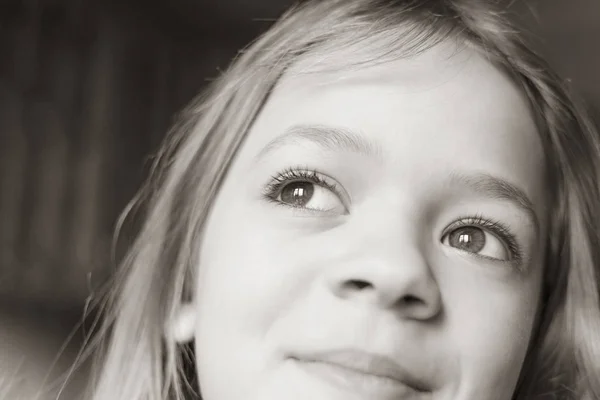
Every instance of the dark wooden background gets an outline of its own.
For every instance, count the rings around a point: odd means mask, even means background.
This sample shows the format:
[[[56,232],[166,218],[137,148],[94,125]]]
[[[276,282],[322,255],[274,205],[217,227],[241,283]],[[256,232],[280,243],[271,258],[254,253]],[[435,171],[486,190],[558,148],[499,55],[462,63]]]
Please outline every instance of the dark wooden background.
[[[21,310],[36,321],[31,329],[42,333],[53,324],[56,338],[67,333],[80,316],[86,299],[115,269],[110,256],[112,234],[118,215],[136,191],[149,167],[150,159],[177,112],[228,64],[237,51],[266,28],[292,1],[285,0],[0,0],[0,308]],[[600,100],[600,0],[522,0],[511,9],[539,39],[539,47],[588,103],[596,116]]]
[[[268,24],[248,20],[245,25],[229,21],[216,2],[205,10],[197,5],[154,4],[150,3],[37,0],[3,2],[0,8],[0,131],[1,135],[0,204],[0,295],[20,301],[54,304],[58,307],[79,306],[97,284],[105,280],[113,267],[109,258],[112,231],[118,214],[135,192],[150,162],[149,158],[171,123],[175,112],[183,107],[228,61],[242,45]],[[197,22],[189,17],[196,14]]]

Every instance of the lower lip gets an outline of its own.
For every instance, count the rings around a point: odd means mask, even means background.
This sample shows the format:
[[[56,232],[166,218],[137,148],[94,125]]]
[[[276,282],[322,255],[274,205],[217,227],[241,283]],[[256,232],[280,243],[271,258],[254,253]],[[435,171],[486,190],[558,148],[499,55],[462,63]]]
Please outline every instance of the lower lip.
[[[338,365],[325,362],[300,360],[301,359],[294,359],[295,364],[303,371],[312,377],[316,378],[329,384],[345,392],[363,396],[369,399],[388,400],[404,400],[421,399],[423,398],[418,391],[394,379],[365,373]]]

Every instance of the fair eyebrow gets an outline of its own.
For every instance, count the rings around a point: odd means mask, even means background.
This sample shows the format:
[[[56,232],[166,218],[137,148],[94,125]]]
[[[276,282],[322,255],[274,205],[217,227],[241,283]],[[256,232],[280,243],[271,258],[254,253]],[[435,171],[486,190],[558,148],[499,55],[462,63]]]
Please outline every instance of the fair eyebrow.
[[[281,148],[303,142],[308,142],[316,145],[325,151],[334,152],[346,152],[360,154],[369,157],[381,158],[381,149],[373,142],[369,140],[365,136],[346,128],[320,125],[295,125],[286,130],[283,134],[270,141],[255,157],[255,162],[276,151]]]
[[[466,187],[480,195],[495,200],[508,201],[524,213],[529,221],[535,229],[536,234],[539,234],[539,221],[533,204],[527,195],[524,190],[506,180],[499,177],[484,173],[466,174],[454,171],[450,173],[450,185],[456,185]]]
[[[256,162],[283,147],[307,142],[315,145],[327,152],[347,152],[359,154],[372,158],[383,159],[381,147],[361,134],[346,128],[321,125],[310,125],[303,124],[292,126],[281,135],[270,141],[255,157]],[[539,221],[533,203],[522,189],[506,180],[499,177],[484,173],[468,174],[451,170],[449,182],[452,186],[463,186],[482,196],[495,200],[508,201],[524,213],[535,229],[539,235]]]

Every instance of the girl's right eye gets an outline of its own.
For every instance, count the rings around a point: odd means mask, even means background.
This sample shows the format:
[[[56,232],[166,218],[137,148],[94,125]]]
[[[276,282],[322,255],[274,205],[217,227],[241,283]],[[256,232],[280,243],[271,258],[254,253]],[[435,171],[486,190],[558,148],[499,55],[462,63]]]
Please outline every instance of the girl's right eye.
[[[333,211],[338,207],[343,208],[343,205],[337,195],[330,190],[324,187],[311,182],[303,181],[296,181],[285,185],[278,196],[277,200],[293,207],[298,207],[321,211]]]
[[[288,170],[274,177],[272,182],[266,186],[264,196],[270,201],[283,206],[319,212],[339,214],[346,214],[346,208],[342,201],[337,185],[324,176],[315,171],[295,170]]]

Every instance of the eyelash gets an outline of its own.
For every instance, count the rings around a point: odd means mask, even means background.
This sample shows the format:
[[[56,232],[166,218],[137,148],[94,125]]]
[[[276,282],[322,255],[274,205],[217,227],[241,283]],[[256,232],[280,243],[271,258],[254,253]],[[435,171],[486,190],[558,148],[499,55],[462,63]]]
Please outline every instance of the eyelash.
[[[325,175],[313,169],[298,166],[300,167],[290,167],[271,177],[271,181],[265,186],[263,193],[263,197],[268,201],[281,206],[294,207],[280,202],[277,198],[285,185],[297,181],[307,181],[330,190],[342,199],[343,195],[338,186],[325,177]],[[522,251],[515,236],[514,236],[506,225],[499,221],[479,215],[464,216],[459,218],[446,229],[443,237],[457,229],[465,227],[478,227],[490,232],[496,236],[506,244],[511,257],[509,263],[521,264],[523,257]],[[484,255],[473,253],[473,255],[487,260],[499,261]],[[307,210],[305,211],[320,212],[320,210]]]
[[[460,228],[467,227],[478,227],[490,232],[493,234],[505,243],[511,256],[510,263],[521,264],[523,257],[522,251],[515,236],[511,232],[509,228],[502,222],[488,218],[478,214],[473,216],[464,216],[458,219],[448,227],[442,237],[443,237]],[[474,256],[480,257],[489,260],[497,261],[499,260],[484,255],[473,253]]]
[[[307,181],[331,191],[341,199],[345,198],[337,185],[325,177],[325,175],[313,169],[302,167],[290,167],[272,176],[270,181],[264,189],[263,196],[267,201],[272,202],[278,205],[284,205],[287,207],[294,207],[292,206],[278,201],[277,198],[285,185],[298,181]],[[319,210],[310,210],[313,211],[321,211]]]

